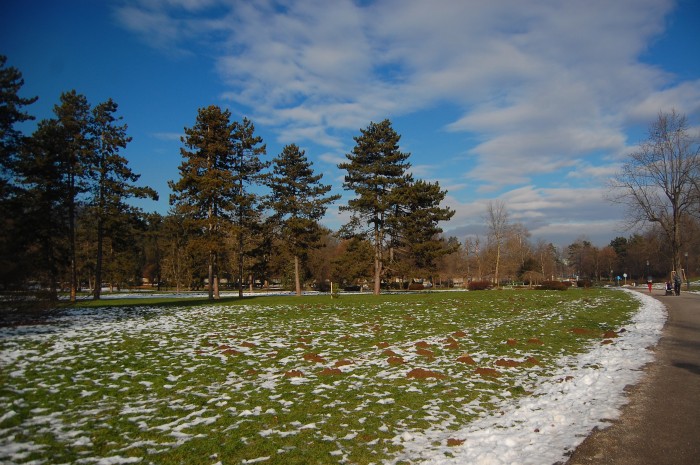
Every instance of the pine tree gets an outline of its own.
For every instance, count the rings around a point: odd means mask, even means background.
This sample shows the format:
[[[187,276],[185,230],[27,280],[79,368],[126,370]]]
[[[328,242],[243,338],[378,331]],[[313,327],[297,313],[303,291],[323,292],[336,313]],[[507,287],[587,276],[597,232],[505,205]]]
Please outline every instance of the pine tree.
[[[173,191],[169,202],[175,206],[176,213],[183,215],[188,223],[188,227],[201,231],[198,241],[207,254],[208,280],[209,299],[219,299],[218,259],[222,249],[225,230],[234,214],[239,210],[238,204],[240,187],[236,176],[237,148],[234,142],[236,126],[230,122],[231,112],[213,105],[199,110],[194,127],[185,128],[185,136],[181,139],[185,147],[181,149],[183,161],[179,168],[180,180],[168,183]]]
[[[267,176],[264,171],[271,163],[261,161],[260,156],[266,154],[266,147],[262,142],[262,138],[254,135],[255,130],[254,124],[245,117],[242,122],[235,122],[232,126],[233,148],[233,160],[232,171],[234,191],[233,200],[237,206],[234,220],[235,230],[238,240],[238,263],[239,297],[243,297],[244,268],[245,258],[248,253],[246,249],[246,234],[253,230],[260,221],[261,197],[254,191],[255,187],[261,186],[266,182]]]
[[[78,284],[77,279],[76,244],[76,218],[83,194],[89,189],[89,168],[94,162],[94,144],[89,136],[90,118],[90,107],[86,98],[74,91],[62,93],[60,103],[54,106],[55,118],[41,122],[30,143],[20,165],[20,181],[27,189],[27,198],[34,199],[27,203],[28,213],[28,224],[34,224],[37,228],[32,235],[43,249],[42,240],[51,240],[51,251],[45,250],[44,260],[51,276],[54,296],[56,275],[62,267],[63,254],[59,254],[56,246],[65,240],[67,251],[64,258],[68,265],[71,302],[75,302]],[[61,263],[52,261],[61,257]],[[45,233],[46,237],[39,237]]]
[[[22,108],[35,102],[38,98],[23,98],[18,95],[24,83],[21,72],[13,67],[5,67],[7,58],[0,54],[0,200],[4,201],[9,198],[15,181],[17,157],[24,138],[19,130],[15,128],[16,124],[34,119],[34,117],[26,113]]]
[[[20,284],[25,277],[26,259],[23,255],[26,236],[20,233],[22,209],[19,199],[22,187],[18,184],[19,154],[27,140],[15,126],[19,123],[35,119],[22,108],[35,102],[37,98],[21,98],[19,93],[24,83],[21,72],[13,67],[6,67],[7,57],[0,55],[0,286],[7,287]]]
[[[131,140],[126,134],[127,124],[119,124],[122,118],[115,116],[118,106],[110,99],[105,102],[97,105],[93,110],[90,130],[94,143],[95,151],[91,168],[94,179],[93,196],[92,202],[96,219],[97,245],[95,268],[95,286],[93,295],[96,301],[100,298],[102,275],[103,245],[104,236],[120,217],[133,209],[124,202],[129,198],[149,198],[157,200],[158,196],[153,189],[146,187],[139,187],[134,184],[141,177],[129,168],[127,160],[119,154],[119,149],[124,149]]]
[[[455,247],[446,247],[444,241],[438,236],[443,232],[438,223],[449,220],[456,212],[447,207],[443,208],[439,206],[448,192],[440,190],[439,183],[431,183],[421,180],[414,182],[405,184],[396,190],[396,197],[400,200],[388,222],[391,226],[392,238],[400,253],[406,260],[406,268],[415,273],[429,273],[435,270],[437,260],[441,257],[454,251]]]
[[[24,189],[22,204],[25,205],[22,226],[21,235],[27,238],[27,255],[24,260],[31,263],[30,268],[34,270],[34,278],[39,280],[48,287],[50,298],[56,300],[57,296],[59,276],[65,270],[64,263],[69,262],[69,223],[66,206],[66,201],[68,194],[64,169],[66,162],[63,148],[64,138],[58,123],[55,119],[41,121],[26,147],[22,161],[18,165],[19,177]]]
[[[273,160],[273,174],[270,184],[272,189],[271,206],[275,212],[275,216],[281,227],[283,240],[288,246],[294,257],[295,290],[297,295],[301,295],[300,270],[300,258],[305,258],[306,253],[318,244],[320,237],[320,229],[317,222],[325,215],[328,205],[338,199],[339,195],[325,196],[331,189],[330,185],[321,185],[322,174],[314,175],[312,164],[306,157],[304,151],[299,149],[298,145],[292,144],[284,147],[280,155]]]
[[[348,170],[344,182],[344,189],[355,191],[356,197],[350,200],[347,206],[340,206],[341,211],[351,211],[353,215],[350,222],[343,228],[346,233],[358,233],[369,238],[374,248],[374,293],[379,295],[384,264],[384,253],[387,230],[387,219],[397,203],[396,189],[413,180],[407,172],[411,165],[406,161],[410,154],[401,152],[398,145],[400,137],[393,129],[389,120],[385,120],[380,123],[372,123],[355,138],[356,144],[351,154],[346,154],[348,162],[339,164],[338,168]]]

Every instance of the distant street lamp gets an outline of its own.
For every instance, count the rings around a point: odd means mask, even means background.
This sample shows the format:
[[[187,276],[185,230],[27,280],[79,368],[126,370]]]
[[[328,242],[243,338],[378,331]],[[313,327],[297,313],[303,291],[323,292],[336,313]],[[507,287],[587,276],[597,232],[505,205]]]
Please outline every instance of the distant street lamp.
[[[685,252],[685,260],[686,264],[684,272],[684,276],[686,280],[687,290],[688,292],[690,289],[690,282],[688,278],[688,270],[689,272],[688,265],[688,252]]]

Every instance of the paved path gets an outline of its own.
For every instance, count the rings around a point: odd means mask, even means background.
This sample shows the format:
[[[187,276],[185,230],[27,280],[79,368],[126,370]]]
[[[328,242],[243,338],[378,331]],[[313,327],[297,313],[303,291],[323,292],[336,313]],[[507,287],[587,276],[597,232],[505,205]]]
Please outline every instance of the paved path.
[[[682,292],[680,296],[663,296],[662,291],[654,290],[653,295],[665,304],[669,315],[656,351],[655,361],[645,368],[646,374],[640,383],[629,390],[630,402],[622,411],[621,417],[608,428],[594,432],[575,450],[566,465],[597,464],[602,465],[700,465],[700,295]]]

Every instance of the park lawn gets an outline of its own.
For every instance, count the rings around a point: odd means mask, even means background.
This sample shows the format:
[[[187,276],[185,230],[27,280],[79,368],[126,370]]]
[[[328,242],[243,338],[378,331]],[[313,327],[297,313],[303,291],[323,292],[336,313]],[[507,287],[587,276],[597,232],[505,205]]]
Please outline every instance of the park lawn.
[[[213,303],[198,302],[123,306],[116,300],[107,307],[70,308],[50,324],[0,329],[0,463],[144,463],[173,464],[286,463],[378,463],[400,453],[405,435],[438,426],[446,431],[455,430],[534,390],[540,379],[555,371],[562,358],[611,340],[637,310],[639,303],[625,292],[571,289],[563,292],[525,290],[362,296],[259,297]]]

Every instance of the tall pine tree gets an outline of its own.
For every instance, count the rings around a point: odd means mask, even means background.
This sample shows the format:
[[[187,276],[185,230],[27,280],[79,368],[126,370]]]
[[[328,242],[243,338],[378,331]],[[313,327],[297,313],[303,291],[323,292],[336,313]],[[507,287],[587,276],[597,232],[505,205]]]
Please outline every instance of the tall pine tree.
[[[338,199],[339,195],[325,196],[331,189],[330,185],[321,185],[322,174],[314,175],[312,164],[306,157],[304,151],[299,149],[298,145],[292,144],[284,147],[280,155],[273,160],[273,175],[270,182],[272,192],[270,205],[275,210],[275,218],[281,227],[281,234],[283,241],[290,249],[294,258],[295,291],[297,295],[301,295],[300,269],[300,258],[305,258],[306,253],[318,244],[320,237],[320,230],[318,222],[325,214],[328,205]]]
[[[271,163],[260,160],[260,156],[266,154],[266,148],[260,136],[255,136],[255,128],[253,123],[245,117],[241,122],[234,122],[232,127],[233,147],[233,160],[232,171],[234,191],[233,200],[236,205],[236,210],[234,224],[238,242],[238,267],[239,297],[243,297],[244,268],[245,258],[248,253],[246,249],[246,235],[257,228],[260,222],[262,205],[260,196],[254,189],[265,184],[268,176],[264,171]]]
[[[24,83],[21,72],[13,67],[6,67],[7,57],[0,55],[0,287],[20,286],[26,275],[26,260],[23,256],[25,236],[20,233],[22,211],[19,196],[22,187],[18,185],[18,166],[20,151],[27,140],[15,125],[35,118],[23,109],[35,102],[37,98],[23,98],[18,95]]]
[[[25,262],[31,263],[29,267],[35,272],[33,278],[49,289],[49,297],[54,300],[58,297],[58,287],[61,275],[66,271],[65,263],[69,263],[69,222],[66,203],[69,192],[66,180],[65,166],[67,165],[66,152],[62,149],[65,139],[57,120],[51,119],[41,121],[26,147],[25,153],[18,165],[20,180],[24,188],[22,234],[27,240],[27,254],[24,258]]]
[[[344,188],[355,192],[356,196],[348,201],[348,205],[340,207],[342,211],[352,211],[352,219],[344,228],[344,232],[360,234],[370,240],[374,248],[374,294],[380,294],[384,263],[385,242],[387,237],[387,219],[398,202],[395,190],[412,181],[411,175],[406,172],[411,167],[407,160],[410,154],[399,151],[400,135],[393,130],[390,120],[385,120],[380,123],[372,123],[355,138],[356,144],[351,153],[346,155],[348,162],[339,164],[338,167],[347,171],[344,182]]]
[[[183,161],[179,168],[181,178],[176,182],[169,183],[173,193],[170,198],[170,203],[175,206],[175,212],[185,218],[188,223],[188,229],[201,231],[198,241],[202,249],[206,251],[208,268],[208,290],[210,299],[219,299],[218,259],[221,254],[226,227],[234,216],[240,211],[239,197],[240,185],[236,167],[239,162],[235,134],[238,127],[230,122],[231,112],[213,105],[199,110],[194,127],[185,128],[185,136],[181,139],[185,147],[181,149]]]
[[[146,187],[139,187],[134,184],[141,177],[129,168],[127,160],[119,153],[132,139],[126,135],[127,125],[119,123],[123,118],[115,116],[118,106],[110,99],[94,107],[90,128],[95,150],[91,169],[94,182],[92,203],[96,220],[97,246],[96,254],[94,299],[99,300],[101,291],[103,254],[103,243],[105,235],[125,213],[133,213],[133,208],[124,202],[129,198],[149,198],[157,200],[158,196],[153,189]]]

